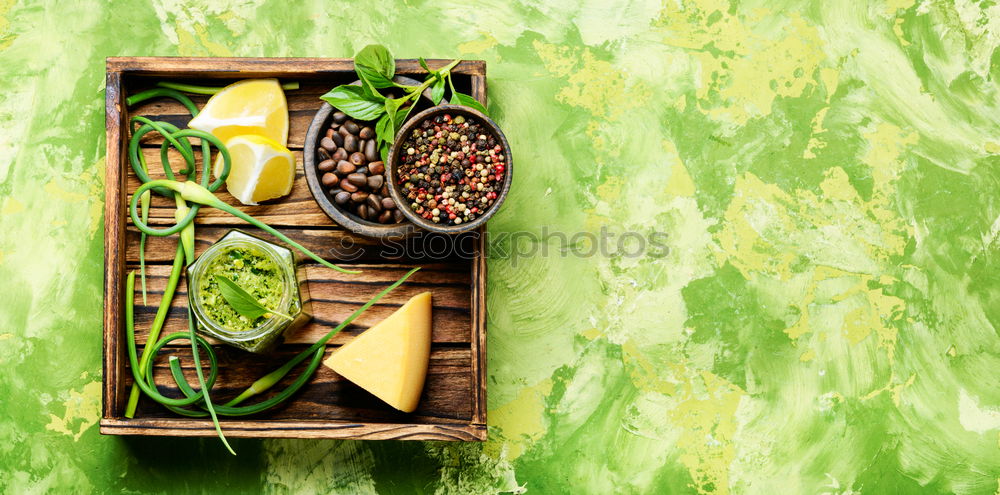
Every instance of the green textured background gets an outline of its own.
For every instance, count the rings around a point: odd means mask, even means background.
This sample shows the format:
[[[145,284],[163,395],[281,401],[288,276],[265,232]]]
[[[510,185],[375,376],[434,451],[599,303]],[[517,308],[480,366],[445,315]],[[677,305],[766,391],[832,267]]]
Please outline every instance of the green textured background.
[[[620,2],[557,0],[536,4],[491,2],[469,10],[462,1],[290,2],[135,0],[109,2],[0,0],[0,476],[0,492],[190,492],[493,493],[1000,493],[1000,200],[1000,9],[993,0],[854,2],[681,0]],[[669,233],[668,257],[579,256],[522,242],[517,248],[535,255],[489,261],[489,442],[482,444],[235,440],[239,458],[227,456],[217,440],[129,439],[99,436],[104,138],[103,58],[114,55],[277,56],[348,57],[370,41],[386,44],[398,57],[475,57],[489,62],[489,107],[511,139],[518,168],[511,196],[490,225],[491,232],[626,230]]]

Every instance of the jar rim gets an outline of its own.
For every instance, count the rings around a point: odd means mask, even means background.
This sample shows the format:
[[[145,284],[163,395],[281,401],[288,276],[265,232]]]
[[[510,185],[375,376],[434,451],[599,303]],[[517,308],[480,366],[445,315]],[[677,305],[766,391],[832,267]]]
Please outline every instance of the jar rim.
[[[227,328],[209,316],[203,305],[200,295],[200,280],[208,266],[217,258],[235,247],[250,246],[260,251],[280,269],[282,284],[282,295],[279,307],[286,308],[291,305],[295,287],[294,267],[281,258],[280,247],[264,240],[234,229],[202,253],[189,271],[188,282],[189,300],[198,323],[206,326],[208,330],[230,341],[242,342],[256,339],[271,332],[276,328],[286,323],[282,318],[271,318],[248,330],[235,332]]]

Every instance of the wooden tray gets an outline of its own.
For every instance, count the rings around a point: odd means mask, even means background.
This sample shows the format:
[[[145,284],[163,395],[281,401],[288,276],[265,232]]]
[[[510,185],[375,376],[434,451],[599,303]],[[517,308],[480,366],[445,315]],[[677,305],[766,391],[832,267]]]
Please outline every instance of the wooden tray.
[[[122,416],[132,382],[124,336],[124,281],[127,270],[138,270],[138,234],[127,214],[130,192],[140,185],[127,161],[128,119],[137,114],[185,127],[190,117],[184,108],[172,100],[158,99],[126,109],[124,99],[163,80],[219,85],[246,78],[271,77],[300,82],[300,90],[286,91],[290,120],[289,147],[298,159],[299,169],[291,195],[269,204],[246,208],[221,189],[218,197],[276,228],[313,251],[337,263],[362,269],[361,275],[345,275],[313,263],[297,253],[305,268],[314,319],[269,356],[258,356],[219,345],[220,376],[213,390],[216,402],[231,397],[323,335],[381,289],[415,265],[424,268],[330,341],[326,355],[396,309],[411,296],[430,289],[433,293],[433,341],[427,378],[417,411],[407,415],[399,412],[322,365],[309,384],[287,403],[267,412],[243,418],[219,418],[226,434],[233,437],[443,440],[482,441],[486,439],[485,324],[485,263],[482,231],[452,238],[423,236],[407,241],[410,253],[402,253],[403,243],[385,245],[343,230],[321,211],[310,194],[302,170],[302,145],[310,121],[322,102],[318,97],[334,86],[356,80],[351,59],[273,58],[125,58],[107,59],[106,103],[107,149],[106,188],[103,404],[100,433],[117,435],[216,436],[211,421],[179,417],[144,396],[133,420]],[[143,305],[137,275],[135,301],[137,341],[143,344],[166,283],[177,240],[173,237],[147,239],[147,305]],[[223,212],[204,207],[196,220],[196,247],[198,255],[233,227],[267,238],[271,237]],[[452,70],[457,88],[486,103],[485,62],[465,60]],[[187,289],[182,277],[162,335],[186,328]],[[172,201],[154,195],[150,224],[173,224]],[[158,135],[150,134],[142,144],[153,178],[161,177]],[[188,342],[180,341],[165,351],[182,357],[191,383],[196,383]],[[172,384],[166,360],[161,354],[154,369],[164,394],[181,395],[165,385]],[[396,60],[397,72],[421,79],[424,72],[416,60]],[[298,376],[298,368],[274,389],[278,390]],[[181,157],[173,152],[174,171],[180,168]],[[431,60],[430,67],[443,66],[447,60]],[[201,108],[208,97],[192,97]]]

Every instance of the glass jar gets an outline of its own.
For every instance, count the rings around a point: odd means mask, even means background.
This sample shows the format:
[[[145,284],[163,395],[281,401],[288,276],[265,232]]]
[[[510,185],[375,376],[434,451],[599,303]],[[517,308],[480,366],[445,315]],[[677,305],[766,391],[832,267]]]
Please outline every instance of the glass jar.
[[[308,300],[304,283],[300,284],[293,255],[289,249],[266,241],[238,230],[232,230],[206,250],[188,269],[189,304],[197,323],[197,332],[238,348],[256,353],[265,353],[282,341],[285,334],[303,324],[310,318],[307,305],[302,302]],[[236,312],[220,294],[214,276],[222,273],[259,299],[265,306],[288,317],[270,314],[252,321]]]

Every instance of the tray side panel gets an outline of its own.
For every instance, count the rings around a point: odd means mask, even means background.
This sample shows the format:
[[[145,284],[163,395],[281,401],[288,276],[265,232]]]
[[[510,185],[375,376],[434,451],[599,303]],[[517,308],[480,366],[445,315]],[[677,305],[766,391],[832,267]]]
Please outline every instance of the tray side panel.
[[[105,266],[103,332],[103,365],[102,402],[103,418],[113,417],[121,408],[120,377],[122,373],[120,358],[123,354],[118,330],[122,328],[122,290],[125,255],[125,223],[123,214],[125,193],[124,186],[125,175],[122,167],[123,143],[121,136],[123,125],[123,99],[121,84],[121,73],[112,69],[109,63],[106,79],[106,133],[105,230],[104,234],[105,244],[104,260]]]

